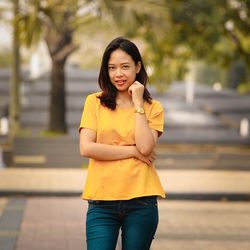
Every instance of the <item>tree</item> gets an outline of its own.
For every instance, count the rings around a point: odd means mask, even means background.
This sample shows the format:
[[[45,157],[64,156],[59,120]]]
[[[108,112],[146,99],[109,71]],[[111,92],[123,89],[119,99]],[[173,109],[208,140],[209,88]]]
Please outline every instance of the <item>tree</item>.
[[[13,52],[12,75],[10,93],[10,104],[9,108],[10,126],[10,133],[12,139],[18,132],[20,127],[20,53],[19,51],[20,47],[20,43],[18,35],[19,33],[19,27],[17,23],[13,20],[13,36],[12,40],[13,44]],[[18,15],[19,9],[19,0],[13,0],[13,16]]]
[[[204,59],[211,63],[226,67],[230,67],[231,64],[239,60],[244,60],[250,72],[250,17],[249,13],[250,5],[250,0],[205,0],[201,1],[197,0],[175,0],[166,2],[169,8],[170,18],[172,24],[179,35],[176,38],[176,44],[184,44],[192,53],[194,58]]]
[[[69,56],[79,47],[74,43],[73,36],[74,32],[79,26],[87,24],[92,18],[88,10],[89,6],[86,1],[76,0],[66,0],[62,1],[56,0],[45,0],[41,1],[37,0],[29,0],[23,2],[20,8],[20,13],[17,18],[20,29],[20,37],[24,44],[31,46],[39,41],[43,38],[46,42],[52,63],[51,78],[50,109],[49,130],[58,133],[66,133],[67,129],[65,116],[66,112],[65,93],[65,65]]]
[[[19,26],[15,20],[15,16],[18,15],[19,9],[19,0],[14,0],[10,1],[2,1],[0,4],[0,21],[14,29],[11,30],[12,34],[12,45],[11,47],[12,49],[10,54],[7,49],[4,53],[0,63],[5,66],[11,67],[11,75],[9,93],[9,103],[6,107],[6,115],[9,115],[10,124],[9,139],[13,139],[14,136],[19,132],[20,112],[20,100],[19,96],[20,88],[20,54],[19,50],[20,46],[19,35]]]
[[[147,6],[140,5],[140,1],[117,1],[115,6],[111,3],[114,16],[118,24],[127,23],[126,27],[123,28],[125,33],[129,36],[133,37],[137,36],[142,37],[148,45],[147,56],[153,70],[153,81],[160,83],[159,88],[161,89],[170,84],[174,79],[183,77],[186,71],[186,65],[189,60],[194,59],[199,59],[206,60],[214,65],[229,68],[231,64],[240,59],[244,60],[250,71],[250,17],[249,13],[250,5],[250,0],[174,0],[170,1],[164,0],[160,1],[144,1]]]

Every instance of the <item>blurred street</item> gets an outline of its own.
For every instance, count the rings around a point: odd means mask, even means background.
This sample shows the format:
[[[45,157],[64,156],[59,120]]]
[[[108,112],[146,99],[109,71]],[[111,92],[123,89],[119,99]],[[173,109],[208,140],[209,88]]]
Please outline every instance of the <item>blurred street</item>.
[[[183,201],[159,200],[160,222],[151,250],[234,250],[238,249],[243,250],[248,250],[250,247],[250,203],[246,202],[212,201]],[[72,250],[77,250],[86,249],[84,236],[85,224],[84,218],[86,210],[86,203],[77,197],[26,197],[21,198],[0,198],[0,205],[1,222],[0,231],[0,242],[1,250],[45,250],[49,249]]]

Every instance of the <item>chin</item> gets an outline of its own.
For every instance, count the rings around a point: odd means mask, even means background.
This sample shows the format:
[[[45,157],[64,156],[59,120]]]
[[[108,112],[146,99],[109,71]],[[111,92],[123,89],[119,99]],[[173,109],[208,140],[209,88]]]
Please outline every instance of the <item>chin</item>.
[[[128,88],[130,87],[126,86],[116,86],[116,88],[117,90],[122,92],[127,91],[128,91]]]

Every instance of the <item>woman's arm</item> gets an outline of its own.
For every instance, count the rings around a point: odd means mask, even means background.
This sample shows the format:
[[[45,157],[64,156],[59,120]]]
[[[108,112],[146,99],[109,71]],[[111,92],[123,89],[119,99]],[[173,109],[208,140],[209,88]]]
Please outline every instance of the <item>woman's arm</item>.
[[[120,146],[97,143],[96,142],[96,132],[90,129],[84,128],[80,130],[80,153],[81,155],[86,157],[91,158],[98,160],[104,160],[102,161],[109,160],[118,160],[135,157],[135,158],[139,159],[147,164],[151,164],[151,163],[155,158],[155,154],[153,153],[147,156],[146,157],[141,154],[136,147],[137,146]]]
[[[145,156],[150,155],[153,151],[157,141],[158,137],[158,132],[155,130],[149,128],[147,119],[145,113],[143,114],[139,113],[135,113],[135,139],[136,145],[141,154]],[[144,100],[143,101],[144,86],[136,80],[130,87],[128,91],[132,95],[132,99],[135,109],[143,108],[143,104]]]
[[[155,130],[149,128],[147,120],[145,114],[136,113],[135,116],[135,139],[136,145],[141,154],[146,155],[144,156],[151,154],[155,147],[156,143],[158,139],[158,132]]]

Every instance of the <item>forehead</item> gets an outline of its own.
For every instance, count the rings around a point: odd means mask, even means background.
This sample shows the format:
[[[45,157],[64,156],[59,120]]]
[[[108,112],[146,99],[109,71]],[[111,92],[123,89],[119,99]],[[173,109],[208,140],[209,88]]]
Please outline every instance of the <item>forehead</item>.
[[[133,62],[133,60],[131,56],[127,53],[124,51],[120,49],[116,49],[118,50],[113,51],[110,56],[109,63],[110,64],[114,64],[129,63]]]

